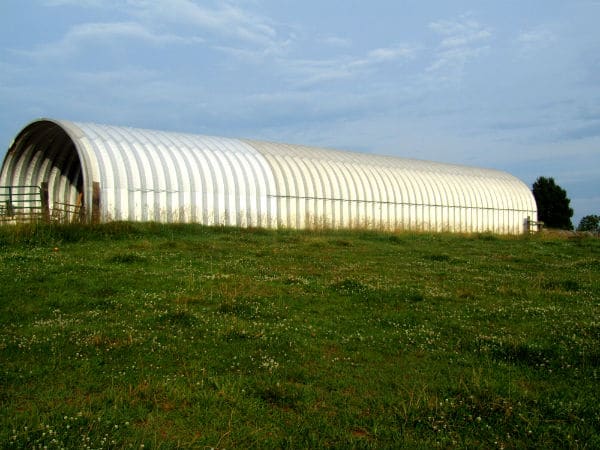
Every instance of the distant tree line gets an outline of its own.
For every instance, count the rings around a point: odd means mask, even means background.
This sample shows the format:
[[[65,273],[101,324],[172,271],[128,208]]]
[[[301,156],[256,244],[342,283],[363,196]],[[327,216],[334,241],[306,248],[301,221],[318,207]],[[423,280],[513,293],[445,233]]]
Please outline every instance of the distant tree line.
[[[582,218],[577,228],[577,231],[585,231],[589,232],[600,233],[600,215],[587,215]]]

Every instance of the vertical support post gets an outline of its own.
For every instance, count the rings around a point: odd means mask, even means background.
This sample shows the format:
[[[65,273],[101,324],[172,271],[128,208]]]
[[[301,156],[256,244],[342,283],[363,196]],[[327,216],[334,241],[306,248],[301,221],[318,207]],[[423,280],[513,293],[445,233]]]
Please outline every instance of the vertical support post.
[[[92,204],[91,202],[92,210],[92,214],[91,218],[94,225],[100,223],[101,215],[100,209],[101,203],[100,186],[100,182],[93,181],[92,198]]]
[[[40,193],[41,197],[42,219],[45,222],[49,222],[50,220],[49,201],[49,197],[48,182],[41,182],[41,189]]]
[[[6,202],[6,215],[11,218],[14,214],[14,206],[12,200],[12,186],[8,186],[8,199]]]

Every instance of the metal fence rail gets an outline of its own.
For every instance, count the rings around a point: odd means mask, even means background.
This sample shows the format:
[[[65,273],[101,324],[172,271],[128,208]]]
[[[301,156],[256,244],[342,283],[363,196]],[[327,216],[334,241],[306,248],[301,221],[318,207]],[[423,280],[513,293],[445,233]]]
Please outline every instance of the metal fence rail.
[[[42,194],[42,188],[39,186],[0,186],[0,222],[24,222],[40,220],[44,217],[44,208]]]
[[[85,222],[85,209],[80,203],[76,204],[72,204],[59,202],[54,202],[50,219],[52,222],[67,223],[80,223]]]

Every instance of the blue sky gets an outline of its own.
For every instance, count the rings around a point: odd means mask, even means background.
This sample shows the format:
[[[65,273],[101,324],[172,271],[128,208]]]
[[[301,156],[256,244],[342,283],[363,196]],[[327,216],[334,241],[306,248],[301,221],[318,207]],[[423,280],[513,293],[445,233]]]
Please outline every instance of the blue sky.
[[[47,117],[224,136],[272,140],[494,168],[510,172],[530,186],[538,176],[551,176],[566,190],[575,211],[574,226],[583,215],[600,213],[600,0],[441,0],[301,1],[279,0],[0,0],[0,157],[18,131],[34,118]]]

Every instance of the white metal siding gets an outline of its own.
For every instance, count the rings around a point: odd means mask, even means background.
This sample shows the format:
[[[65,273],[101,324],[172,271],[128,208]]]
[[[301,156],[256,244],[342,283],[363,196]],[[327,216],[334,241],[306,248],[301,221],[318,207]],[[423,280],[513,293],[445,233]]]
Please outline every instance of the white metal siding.
[[[120,220],[200,223],[242,226],[306,228],[314,227],[400,229],[465,232],[523,233],[526,217],[536,220],[536,205],[530,190],[520,181],[505,172],[446,164],[285,144],[174,133],[44,119],[33,122],[22,130],[7,154],[0,175],[0,185],[39,184],[48,181],[51,201],[74,203],[80,190],[89,205],[94,181],[100,185],[101,221]]]

